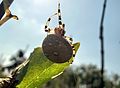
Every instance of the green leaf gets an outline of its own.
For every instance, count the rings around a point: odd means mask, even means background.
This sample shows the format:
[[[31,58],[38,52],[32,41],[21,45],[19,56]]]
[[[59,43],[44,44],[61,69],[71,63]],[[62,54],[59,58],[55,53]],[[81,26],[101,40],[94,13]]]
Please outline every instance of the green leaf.
[[[19,84],[15,87],[20,88],[38,88],[43,84],[49,80],[61,74],[70,64],[73,59],[73,57],[71,58],[69,62],[67,62],[60,64],[54,63],[50,61],[50,60],[46,58],[42,52],[42,49],[39,47],[35,49],[31,54],[29,58],[30,60],[28,64],[22,69],[20,73],[17,77],[18,81],[19,79]],[[76,53],[80,45],[80,43],[75,43],[74,45]]]

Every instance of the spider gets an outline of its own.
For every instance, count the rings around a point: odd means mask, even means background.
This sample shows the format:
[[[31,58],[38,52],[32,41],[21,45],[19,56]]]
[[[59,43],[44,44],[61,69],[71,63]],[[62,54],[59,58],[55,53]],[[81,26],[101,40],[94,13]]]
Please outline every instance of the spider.
[[[12,4],[13,0],[3,0],[0,5],[0,26],[10,19],[12,18],[18,20],[18,17],[16,15],[12,15],[10,10],[9,9],[10,5]],[[5,13],[5,17],[4,15]],[[3,16],[4,16],[4,17],[3,18]]]
[[[53,62],[59,63],[63,63],[69,61],[69,60],[72,56],[75,57],[75,49],[72,43],[73,41],[73,39],[71,37],[65,36],[66,31],[65,30],[65,24],[63,23],[62,22],[60,7],[60,3],[58,3],[58,9],[57,13],[56,13],[49,17],[46,23],[45,28],[45,32],[47,32],[47,36],[44,40],[42,46],[43,52],[47,58]],[[57,15],[58,17],[58,23],[59,25],[53,29],[48,27],[52,17]]]

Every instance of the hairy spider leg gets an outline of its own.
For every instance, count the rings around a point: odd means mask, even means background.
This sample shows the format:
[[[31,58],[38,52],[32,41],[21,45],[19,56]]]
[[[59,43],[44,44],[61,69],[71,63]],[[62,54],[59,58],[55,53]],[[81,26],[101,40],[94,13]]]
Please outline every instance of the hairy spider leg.
[[[44,29],[45,27],[45,32],[49,32],[48,33],[52,30],[48,27],[52,17],[56,15],[58,15],[58,20],[59,28],[63,30],[64,30],[64,27],[65,29],[65,24],[62,23],[61,13],[60,8],[60,3],[58,3],[58,9],[57,13],[56,13],[49,17],[46,23]],[[65,32],[66,31],[63,31],[63,37],[65,33]]]
[[[48,18],[48,19],[45,25],[45,32],[50,32],[51,29],[49,28],[48,27],[52,17],[58,14],[56,13],[54,14]]]
[[[59,26],[62,26],[62,21],[60,8],[60,3],[58,3],[58,20]]]
[[[58,21],[60,28],[61,26],[63,30],[65,28],[65,24],[62,23],[62,20],[60,7],[60,3],[58,3]]]
[[[73,57],[75,57],[75,52],[76,54],[75,49],[73,43],[72,45],[73,39],[71,37],[65,36],[64,36],[66,40],[68,40],[72,48],[73,52]]]
[[[73,44],[71,44],[73,51],[73,57],[75,57],[75,52],[76,54],[75,49],[75,48]]]
[[[58,0],[58,13],[57,11],[58,15],[58,17],[59,29],[61,30],[61,34],[63,37],[66,32],[64,29],[65,29],[65,25],[62,21],[61,13],[60,6],[60,2]]]

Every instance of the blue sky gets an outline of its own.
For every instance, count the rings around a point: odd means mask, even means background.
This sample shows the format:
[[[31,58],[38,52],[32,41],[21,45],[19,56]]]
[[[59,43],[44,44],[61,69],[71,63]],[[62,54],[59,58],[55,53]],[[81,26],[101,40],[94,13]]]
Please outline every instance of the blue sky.
[[[31,0],[33,1],[28,0],[24,0],[24,2],[21,0],[15,0],[10,8],[12,14],[16,14],[19,18],[18,22],[12,19],[0,27],[0,54],[2,54],[3,53],[5,57],[8,57],[13,54],[19,49],[23,49],[29,44],[30,46],[27,53],[28,57],[31,51],[32,52],[35,47],[41,46],[42,42],[46,35],[43,28],[48,17],[52,15],[57,9],[57,0]],[[76,42],[80,42],[81,44],[80,48],[77,54],[74,62],[73,65],[90,64],[88,63],[96,64],[99,68],[100,66],[100,48],[99,31],[100,21],[102,10],[103,0],[60,0],[61,4],[62,16],[63,21],[66,25],[66,35],[74,37],[73,38],[75,43]],[[104,28],[105,48],[105,69],[110,73],[119,73],[120,75],[119,63],[120,65],[120,12],[119,7],[120,9],[120,0],[108,0],[105,18],[104,24]],[[57,20],[54,18],[51,22],[51,27],[57,26]]]

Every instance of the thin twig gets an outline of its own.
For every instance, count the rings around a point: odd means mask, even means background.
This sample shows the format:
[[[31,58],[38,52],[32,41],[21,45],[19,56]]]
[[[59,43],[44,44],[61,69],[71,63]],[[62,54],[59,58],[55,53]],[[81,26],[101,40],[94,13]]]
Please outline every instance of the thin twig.
[[[107,0],[104,0],[103,8],[101,20],[100,27],[100,37],[99,35],[101,46],[101,52],[100,50],[101,56],[101,88],[104,88],[104,38],[103,33],[104,29],[103,25],[105,13],[106,8]]]

